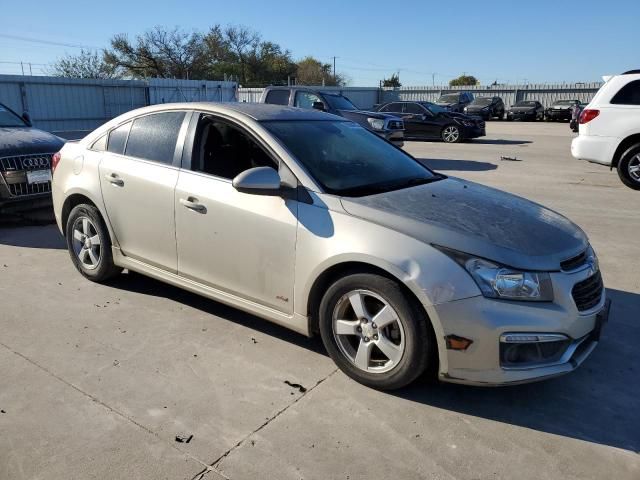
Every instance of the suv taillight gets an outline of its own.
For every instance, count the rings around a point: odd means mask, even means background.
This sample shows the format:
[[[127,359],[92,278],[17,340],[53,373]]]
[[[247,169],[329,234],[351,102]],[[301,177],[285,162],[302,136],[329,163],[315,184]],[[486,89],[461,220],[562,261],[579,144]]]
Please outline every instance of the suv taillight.
[[[51,163],[51,167],[52,175],[55,171],[55,170],[59,163],[61,158],[61,156],[60,152],[59,152],[52,154]]]
[[[600,111],[596,109],[586,109],[584,110],[583,110],[580,116],[579,121],[580,124],[585,124],[589,122],[595,118],[599,115]]]

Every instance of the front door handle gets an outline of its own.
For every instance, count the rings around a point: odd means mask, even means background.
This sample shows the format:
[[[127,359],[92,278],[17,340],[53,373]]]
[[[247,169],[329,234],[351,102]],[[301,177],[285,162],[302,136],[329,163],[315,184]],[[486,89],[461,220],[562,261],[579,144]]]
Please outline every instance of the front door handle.
[[[199,213],[206,213],[207,209],[206,209],[205,205],[198,203],[197,199],[193,197],[188,197],[187,199],[181,198],[179,201],[182,205],[191,210],[195,211]]]
[[[106,174],[105,177],[110,183],[116,186],[122,187],[124,186],[124,182],[117,174],[113,173],[109,174]]]

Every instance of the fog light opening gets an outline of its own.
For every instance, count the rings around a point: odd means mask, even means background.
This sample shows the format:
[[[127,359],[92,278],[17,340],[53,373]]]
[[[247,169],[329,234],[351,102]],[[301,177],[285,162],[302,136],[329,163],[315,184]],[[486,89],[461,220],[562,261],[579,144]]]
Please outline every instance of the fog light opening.
[[[500,336],[500,361],[502,366],[506,368],[528,368],[553,364],[559,362],[571,343],[571,341],[567,336],[559,334],[505,334]]]

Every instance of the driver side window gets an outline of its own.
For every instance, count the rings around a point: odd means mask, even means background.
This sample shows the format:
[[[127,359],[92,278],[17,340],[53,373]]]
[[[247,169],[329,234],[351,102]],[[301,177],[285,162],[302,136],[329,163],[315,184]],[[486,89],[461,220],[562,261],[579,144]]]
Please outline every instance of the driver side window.
[[[313,108],[313,103],[317,102],[321,102],[323,103],[319,96],[309,92],[296,92],[294,106],[296,107],[309,109]]]
[[[191,161],[191,170],[227,179],[231,179],[246,170],[256,167],[267,166],[278,170],[278,165],[264,149],[244,131],[230,123],[206,114],[201,114],[196,128]]]

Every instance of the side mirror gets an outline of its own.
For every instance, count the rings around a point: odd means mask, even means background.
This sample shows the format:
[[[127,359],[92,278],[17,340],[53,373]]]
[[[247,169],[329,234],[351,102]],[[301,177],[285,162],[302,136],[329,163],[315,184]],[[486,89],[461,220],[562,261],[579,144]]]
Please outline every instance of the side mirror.
[[[252,194],[265,195],[279,195],[281,188],[281,179],[279,173],[274,169],[270,167],[256,167],[243,171],[235,177],[232,182],[233,187],[240,192]]]
[[[326,111],[326,107],[324,103],[320,101],[316,101],[312,103],[312,108],[315,109],[322,111]]]
[[[29,113],[25,111],[22,115],[22,119],[24,120],[27,125],[27,126],[31,127],[32,126],[32,122]]]

